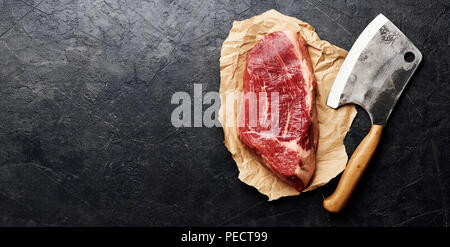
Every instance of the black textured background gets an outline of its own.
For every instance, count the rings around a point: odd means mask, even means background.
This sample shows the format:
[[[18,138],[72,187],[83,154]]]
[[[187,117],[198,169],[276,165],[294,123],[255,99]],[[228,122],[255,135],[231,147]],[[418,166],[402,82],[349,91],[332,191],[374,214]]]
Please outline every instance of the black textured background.
[[[449,135],[450,130],[449,1],[400,0],[396,1],[312,1],[251,1],[205,0],[201,1],[67,0],[0,0],[0,226],[130,226],[190,225],[299,226],[448,226],[450,198]],[[387,126],[377,154],[346,211],[338,215],[330,215],[321,207],[323,198],[331,193],[337,184],[337,178],[322,188],[301,195],[269,202],[254,189],[238,181],[235,163],[223,144],[223,133],[221,128],[173,128],[170,122],[170,113],[177,106],[169,104],[172,94],[177,91],[193,92],[193,83],[202,83],[204,91],[217,91],[219,87],[219,59],[221,46],[234,20],[242,20],[272,8],[310,23],[322,38],[348,50],[364,27],[380,12],[393,21],[415,44],[423,53],[424,60],[400,99]],[[370,124],[367,114],[360,110],[345,142],[348,153],[352,152],[368,130]]]

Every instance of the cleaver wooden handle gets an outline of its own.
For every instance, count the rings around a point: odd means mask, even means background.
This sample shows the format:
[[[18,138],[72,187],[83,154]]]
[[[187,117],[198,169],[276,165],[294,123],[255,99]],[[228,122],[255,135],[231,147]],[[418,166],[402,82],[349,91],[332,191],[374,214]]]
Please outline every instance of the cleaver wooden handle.
[[[381,125],[372,125],[370,131],[358,146],[352,155],[342,175],[335,191],[333,194],[324,200],[323,205],[326,210],[332,213],[340,212],[345,206],[349,200],[349,199],[367,166],[377,147],[380,139],[383,128]]]

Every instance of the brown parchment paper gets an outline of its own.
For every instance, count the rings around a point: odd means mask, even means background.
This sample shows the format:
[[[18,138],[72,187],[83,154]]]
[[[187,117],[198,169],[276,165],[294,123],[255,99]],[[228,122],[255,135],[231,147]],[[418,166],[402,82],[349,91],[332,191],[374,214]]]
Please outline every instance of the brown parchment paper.
[[[321,39],[310,25],[295,18],[284,15],[274,10],[270,10],[264,13],[242,21],[234,21],[228,37],[224,42],[221,50],[220,67],[221,82],[219,91],[222,103],[219,113],[219,120],[223,127],[226,145],[236,163],[239,170],[239,179],[243,182],[254,187],[261,193],[267,196],[269,200],[275,200],[281,197],[301,194],[281,180],[262,164],[258,160],[256,156],[242,144],[238,138],[236,126],[228,123],[237,121],[239,103],[231,100],[226,95],[243,92],[243,75],[247,54],[258,40],[264,35],[275,31],[284,30],[295,31],[304,38],[307,44],[318,86],[316,99],[320,132],[316,157],[316,169],[309,187],[304,191],[310,191],[325,184],[344,170],[348,158],[343,141],[357,112],[353,105],[341,107],[337,111],[326,106],[326,100],[332,84],[348,52]]]

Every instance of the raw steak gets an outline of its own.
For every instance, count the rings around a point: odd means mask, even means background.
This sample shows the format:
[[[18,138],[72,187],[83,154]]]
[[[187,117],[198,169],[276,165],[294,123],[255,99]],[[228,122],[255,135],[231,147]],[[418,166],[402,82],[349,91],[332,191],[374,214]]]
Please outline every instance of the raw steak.
[[[315,155],[317,146],[318,134],[315,100],[315,90],[316,84],[306,43],[297,33],[285,31],[278,31],[266,35],[258,41],[248,55],[244,75],[244,90],[245,96],[240,108],[238,132],[241,141],[260,157],[260,161],[281,179],[299,191],[304,190],[310,181],[315,169]],[[271,96],[273,92],[278,93],[278,128],[261,124],[261,119],[271,119],[273,115],[271,101],[275,96]],[[253,113],[258,109],[257,124],[251,123],[249,115]],[[249,100],[248,93],[256,95],[257,101]],[[266,93],[267,97],[261,98],[260,92]],[[257,103],[258,107],[250,105]]]

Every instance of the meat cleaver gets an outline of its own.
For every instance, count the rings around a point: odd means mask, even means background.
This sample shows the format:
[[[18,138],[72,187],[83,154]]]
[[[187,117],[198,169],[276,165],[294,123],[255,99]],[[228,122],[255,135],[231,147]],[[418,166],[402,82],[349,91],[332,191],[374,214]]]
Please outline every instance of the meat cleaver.
[[[384,15],[379,14],[364,30],[355,42],[343,63],[333,84],[327,99],[327,105],[332,108],[337,108],[343,105],[352,103],[357,104],[364,108],[369,114],[372,124],[370,131],[355,150],[347,164],[334,193],[323,201],[323,205],[326,210],[334,213],[339,212],[344,208],[374,153],[379,142],[382,131],[397,101],[409,80],[417,68],[422,59],[422,54],[404,34],[390,21]]]

